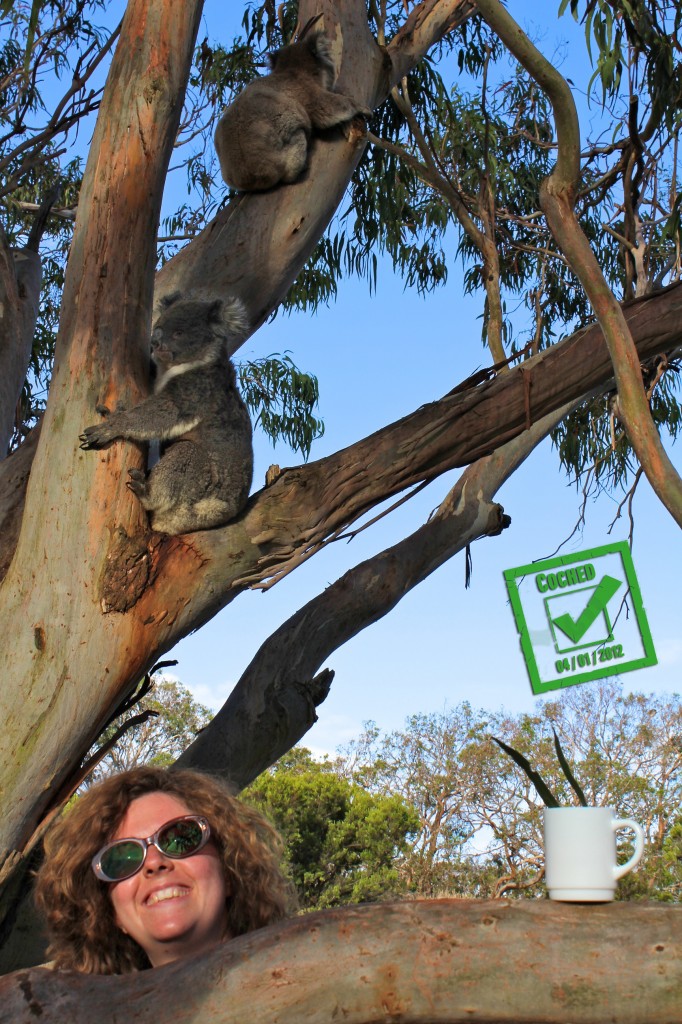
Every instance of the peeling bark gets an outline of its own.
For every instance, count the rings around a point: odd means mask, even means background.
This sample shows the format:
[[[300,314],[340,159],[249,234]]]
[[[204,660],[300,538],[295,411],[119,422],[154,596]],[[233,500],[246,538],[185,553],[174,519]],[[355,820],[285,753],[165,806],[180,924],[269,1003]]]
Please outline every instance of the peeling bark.
[[[122,1006],[128,1023],[229,1024],[247,1019],[251,1024],[327,1024],[338,1019],[350,1024],[461,1024],[474,1020],[482,1024],[564,1024],[682,1024],[682,946],[678,908],[658,903],[619,903],[585,906],[536,901],[479,901],[448,899],[359,906],[314,913],[240,937],[201,956],[151,971],[116,978],[56,973],[41,968],[18,972],[0,980],[0,1024],[92,1024],[113,1024],[121,1019]]]

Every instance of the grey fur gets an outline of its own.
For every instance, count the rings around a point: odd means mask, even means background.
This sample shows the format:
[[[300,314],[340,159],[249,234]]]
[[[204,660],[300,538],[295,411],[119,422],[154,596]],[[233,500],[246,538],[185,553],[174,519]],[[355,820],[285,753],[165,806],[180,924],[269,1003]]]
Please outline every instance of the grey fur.
[[[306,168],[309,144],[313,131],[332,128],[360,114],[368,116],[371,112],[347,96],[331,91],[336,76],[329,43],[324,33],[316,32],[271,54],[272,73],[250,83],[223,112],[216,129],[215,144],[224,180],[233,188],[245,191],[267,190],[282,182],[294,182]]]
[[[118,409],[101,423],[86,428],[80,438],[82,450],[99,449],[118,439],[167,442],[160,459],[148,475],[132,469],[128,486],[150,513],[152,529],[173,535],[220,526],[239,515],[247,501],[253,473],[252,430],[248,412],[236,386],[235,370],[226,350],[227,335],[243,333],[247,326],[244,307],[240,301],[182,299],[169,297],[152,333],[152,357],[158,370],[154,393],[130,411]]]

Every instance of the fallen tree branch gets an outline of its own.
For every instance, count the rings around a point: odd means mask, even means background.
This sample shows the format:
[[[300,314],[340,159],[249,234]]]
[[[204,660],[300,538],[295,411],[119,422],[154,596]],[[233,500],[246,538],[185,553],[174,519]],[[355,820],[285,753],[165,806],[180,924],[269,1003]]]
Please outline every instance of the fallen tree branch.
[[[567,1024],[678,1024],[682,1021],[682,941],[678,907],[657,903],[619,903],[585,906],[538,901],[482,901],[453,899],[346,907],[307,915],[245,935],[203,954],[154,971],[111,977],[59,973],[40,968],[18,972],[0,980],[0,1024],[92,1024],[116,1024],[124,1007],[128,1024],[149,1024],[170,1019],[175,1024],[233,1024],[246,1019],[252,1024],[327,1024],[338,1019],[346,1024],[459,1024],[474,1020],[480,1024]]]

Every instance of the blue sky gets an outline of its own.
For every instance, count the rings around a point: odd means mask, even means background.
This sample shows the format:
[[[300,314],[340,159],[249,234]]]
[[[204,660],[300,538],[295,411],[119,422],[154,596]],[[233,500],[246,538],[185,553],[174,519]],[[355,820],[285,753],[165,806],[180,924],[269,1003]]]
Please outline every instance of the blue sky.
[[[572,534],[580,513],[581,495],[567,480],[547,440],[496,496],[512,519],[511,527],[498,537],[481,540],[472,547],[473,573],[470,589],[464,590],[464,554],[458,555],[402,600],[396,610],[336,651],[327,664],[336,674],[330,695],[318,710],[319,720],[303,741],[315,750],[332,751],[359,734],[363,722],[373,718],[382,729],[400,728],[409,714],[434,712],[466,699],[478,707],[531,710],[535,705],[504,583],[503,571],[550,555]],[[352,280],[341,281],[337,302],[314,315],[280,316],[262,327],[239,354],[244,359],[288,350],[299,367],[318,375],[325,434],[313,447],[311,458],[321,458],[444,394],[473,371],[492,362],[480,344],[479,302],[463,297],[460,272],[451,264],[447,285],[426,298],[405,290],[388,263],[381,263],[376,294],[369,296],[366,284]],[[351,541],[331,545],[269,591],[245,593],[195,635],[185,639],[167,656],[178,658],[177,677],[204,703],[219,708],[263,641],[294,612],[352,566],[415,530],[441,501],[457,476],[452,474],[435,482],[415,499]],[[679,529],[643,480],[637,496],[634,561],[659,661],[657,666],[622,674],[623,687],[646,692],[676,692],[682,687],[682,641],[679,623],[679,578],[682,550]],[[577,83],[587,81],[583,30],[567,16],[557,20],[558,0],[548,5],[522,0],[509,0],[508,9],[536,39],[541,49]],[[624,518],[608,533],[620,495],[589,504],[586,524],[561,550],[565,554],[628,538],[628,523]],[[228,43],[240,21],[243,5],[208,0],[199,37]],[[300,460],[284,445],[274,450],[262,434],[256,436],[254,490],[263,485],[265,471],[272,462],[286,467]],[[585,122],[598,115],[577,98]],[[678,468],[682,463],[679,444],[670,451]]]

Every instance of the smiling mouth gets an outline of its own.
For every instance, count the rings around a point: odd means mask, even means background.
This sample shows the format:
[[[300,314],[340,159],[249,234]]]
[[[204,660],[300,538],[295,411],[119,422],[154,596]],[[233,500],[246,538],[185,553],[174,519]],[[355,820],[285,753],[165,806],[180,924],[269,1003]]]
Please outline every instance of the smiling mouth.
[[[145,900],[145,905],[149,907],[153,906],[161,902],[186,896],[191,891],[186,887],[171,886],[154,892]]]

